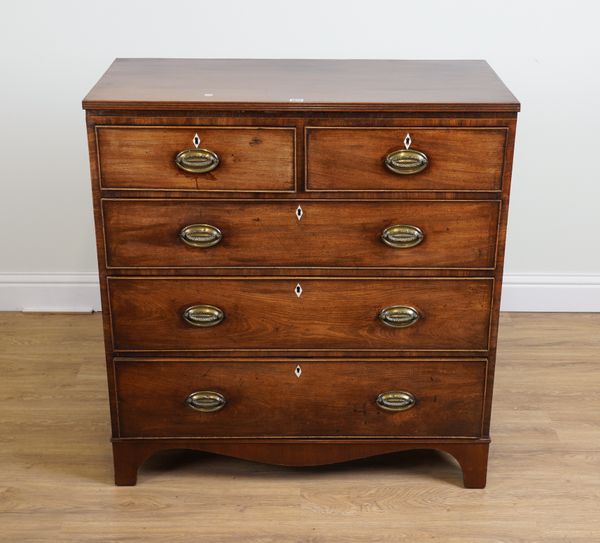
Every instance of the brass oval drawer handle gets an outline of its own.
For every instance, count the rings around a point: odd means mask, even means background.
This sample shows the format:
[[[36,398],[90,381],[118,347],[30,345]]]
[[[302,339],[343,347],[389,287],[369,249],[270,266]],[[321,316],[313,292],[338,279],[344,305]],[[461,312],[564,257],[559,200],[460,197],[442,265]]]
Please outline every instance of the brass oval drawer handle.
[[[384,160],[385,166],[391,171],[397,174],[405,175],[418,173],[425,169],[428,165],[428,157],[422,152],[412,149],[399,149],[388,154]]]
[[[394,225],[386,228],[381,235],[381,240],[387,245],[394,248],[409,248],[420,244],[424,240],[424,235],[421,229],[415,226],[409,225]]]
[[[220,308],[210,305],[203,304],[187,307],[183,313],[183,318],[188,324],[199,327],[211,327],[217,325],[223,321],[225,317],[224,313]]]
[[[222,233],[217,227],[207,224],[193,224],[185,227],[179,232],[179,237],[187,246],[206,248],[211,247],[219,243],[222,239]]]
[[[186,398],[185,403],[191,408],[197,411],[204,412],[215,412],[221,410],[226,404],[226,399],[222,394],[212,391],[198,391],[193,393],[192,393]]]
[[[405,391],[390,391],[379,394],[376,400],[377,406],[386,411],[405,411],[412,408],[416,405],[416,398],[412,393]]]
[[[211,150],[198,148],[184,150],[178,153],[175,159],[175,163],[181,170],[192,173],[207,173],[217,168],[219,164],[220,160],[217,154]]]
[[[382,309],[379,314],[379,318],[381,322],[390,327],[403,328],[413,325],[422,317],[418,310],[410,306],[396,305],[397,306],[392,306]]]

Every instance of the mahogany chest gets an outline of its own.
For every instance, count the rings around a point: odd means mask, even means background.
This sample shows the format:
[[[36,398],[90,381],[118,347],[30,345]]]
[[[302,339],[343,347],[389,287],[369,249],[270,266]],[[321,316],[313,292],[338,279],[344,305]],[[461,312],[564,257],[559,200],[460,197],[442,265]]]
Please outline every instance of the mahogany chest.
[[[518,102],[484,61],[244,60],[117,59],[83,101],[87,122],[104,326],[116,485],[135,485],[138,467],[155,451],[186,448],[290,466],[326,464],[410,449],[436,448],[453,455],[462,466],[465,487],[485,487],[504,245]]]

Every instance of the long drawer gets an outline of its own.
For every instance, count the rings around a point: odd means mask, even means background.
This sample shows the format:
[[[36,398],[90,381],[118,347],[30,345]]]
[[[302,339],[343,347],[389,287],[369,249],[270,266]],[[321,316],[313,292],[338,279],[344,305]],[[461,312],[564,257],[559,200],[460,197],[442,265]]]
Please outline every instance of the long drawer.
[[[147,127],[105,126],[97,128],[101,188],[132,189],[243,192],[261,191],[272,192],[286,192],[295,190],[295,128],[247,127]]]
[[[412,190],[433,191],[500,191],[507,129],[501,128],[307,128],[306,170],[308,191],[408,191]]]
[[[253,362],[158,360],[116,361],[116,376],[120,437],[184,437],[313,436],[476,437],[480,435],[486,364],[485,360],[364,361],[348,359],[344,361],[296,361],[282,360]]]
[[[188,278],[108,278],[113,342],[115,351],[158,351],[315,350],[384,350],[388,351],[417,350],[466,350],[480,351],[487,350],[493,285],[493,279],[312,279],[266,278],[214,279]]]
[[[106,236],[107,267],[159,267],[196,268],[215,267],[270,267],[477,268],[494,268],[499,203],[494,201],[359,201],[332,202],[314,201],[287,202],[167,200],[121,200],[109,199],[103,201]]]

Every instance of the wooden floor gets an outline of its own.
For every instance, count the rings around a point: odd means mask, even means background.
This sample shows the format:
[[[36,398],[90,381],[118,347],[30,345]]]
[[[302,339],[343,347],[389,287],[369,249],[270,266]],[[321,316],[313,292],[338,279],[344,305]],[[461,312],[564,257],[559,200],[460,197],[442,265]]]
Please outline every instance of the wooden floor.
[[[492,427],[492,443],[487,490],[463,490],[459,469],[451,459],[434,452],[412,452],[318,469],[285,469],[195,453],[170,453],[150,460],[141,470],[138,487],[113,487],[112,468],[100,317],[96,315],[44,315],[0,313],[0,541],[17,542],[137,541],[238,543],[253,542],[430,542],[461,543],[536,542],[600,542],[600,314],[504,314],[502,320]]]

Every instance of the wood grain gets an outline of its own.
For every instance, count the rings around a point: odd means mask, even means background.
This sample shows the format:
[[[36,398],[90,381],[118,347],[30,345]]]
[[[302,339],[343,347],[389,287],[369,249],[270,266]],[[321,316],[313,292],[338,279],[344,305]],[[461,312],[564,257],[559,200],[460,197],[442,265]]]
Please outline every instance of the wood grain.
[[[326,202],[303,201],[281,202],[258,202],[251,200],[224,202],[185,201],[169,199],[152,200],[106,199],[102,203],[107,245],[107,265],[111,268],[144,268],[268,267],[425,268],[494,268],[499,202],[454,202],[432,201],[422,202],[362,201]],[[223,238],[218,245],[208,248],[189,247],[177,237],[182,227],[198,223],[214,225],[222,232]],[[396,224],[407,224],[419,227],[424,233],[424,241],[415,247],[402,249],[388,247],[380,240],[383,229]],[[299,204],[303,212],[300,222],[295,214]]]
[[[282,349],[291,351],[346,350],[487,350],[493,281],[486,279],[391,279],[387,280],[333,279],[198,279],[110,278],[109,294],[112,319],[114,350],[119,351],[202,350],[223,350]],[[187,307],[197,304],[208,304],[220,308],[225,314],[224,322],[209,328],[197,328],[186,323],[181,316]],[[406,305],[417,308],[423,318],[409,328],[393,328],[381,323],[377,315],[384,308],[396,305]],[[299,282],[303,293],[298,298],[293,290]]]
[[[342,543],[385,542],[405,540],[453,543],[484,543],[538,541],[546,543],[591,543],[600,539],[599,495],[600,481],[600,366],[597,361],[600,350],[600,314],[501,314],[488,483],[485,490],[464,491],[459,467],[449,456],[433,451],[410,451],[325,467],[288,468],[243,461],[205,453],[181,451],[160,452],[142,465],[139,486],[114,488],[101,316],[0,313],[0,512],[0,541],[8,543],[157,542],[217,541]],[[185,445],[155,440],[156,448]]]
[[[294,128],[243,127],[237,128],[188,126],[184,128],[154,127],[97,127],[100,182],[103,188],[146,189],[241,192],[264,191],[293,191],[295,187]],[[176,166],[175,158],[179,152],[194,147],[193,140],[196,134],[201,138],[200,147],[209,149],[219,156],[220,162],[217,168],[211,172],[196,174],[183,171]]]
[[[501,191],[502,169],[506,136],[506,129],[469,129],[371,128],[309,128],[306,135],[306,186],[309,191],[335,190],[340,191],[395,191],[410,190]],[[404,139],[409,132],[412,140],[411,148],[425,153],[429,161],[427,168],[421,172],[409,175],[400,175],[388,170],[384,164],[384,159],[390,152],[404,148]]]
[[[293,109],[423,111],[519,111],[519,103],[485,61],[479,60],[442,61],[438,60],[349,60],[266,59],[117,59],[82,102],[85,109],[210,109],[214,110],[237,109],[263,110],[268,108]]]
[[[486,363],[478,360],[440,361],[369,361],[348,359],[311,361],[291,360],[229,362],[225,361],[141,359],[115,362],[119,416],[120,437],[216,437],[282,436],[311,437],[315,436],[430,437],[480,437]],[[220,411],[207,413],[195,411],[185,404],[185,399],[195,391],[214,391],[224,396],[227,403]],[[398,390],[407,391],[415,396],[417,404],[409,410],[398,412],[384,411],[374,403],[379,394]],[[295,372],[296,366],[302,368],[299,378]]]
[[[498,315],[515,122],[519,104],[484,61],[355,61],[131,60],[117,61],[85,100],[104,317],[116,484],[135,484],[138,465],[151,453],[176,445],[263,461],[325,463],[417,447],[435,447],[455,456],[463,469],[465,487],[485,486]],[[361,355],[361,364],[376,362],[414,365],[424,356],[455,360],[483,357],[489,362],[477,381],[483,393],[483,418],[476,437],[431,438],[370,436],[363,444],[343,437],[282,442],[286,435],[242,443],[226,437],[208,439],[119,437],[119,420],[114,354],[128,354],[139,363],[167,364],[165,357],[187,357],[177,364],[192,382],[199,367],[192,364],[194,355],[210,361],[218,373],[220,365],[283,363],[292,356],[345,358],[348,364]],[[174,245],[173,222],[184,207],[190,218],[211,198],[218,205],[243,207],[210,207],[213,219],[232,219],[224,243],[211,252],[217,265],[240,261],[239,267],[210,267],[193,252],[183,255]],[[374,267],[367,265],[382,248],[373,231],[383,229],[381,212],[408,210],[429,229],[425,242],[401,261],[396,253],[380,253],[389,266]],[[381,173],[383,154],[400,147],[406,131],[412,134],[414,149],[421,145],[430,157],[429,167],[405,186]],[[183,148],[189,148],[194,133],[223,159],[219,167],[208,175],[188,175],[174,169],[173,158]],[[196,302],[225,306],[226,321],[214,329],[199,329],[183,323],[181,312]],[[376,319],[381,307],[398,304],[415,305],[423,317],[415,326],[401,330],[386,327]],[[286,222],[285,206],[304,201],[315,222],[302,231]],[[157,199],[145,208],[113,214],[103,203],[117,199]],[[249,250],[235,254],[230,226],[243,226]],[[260,202],[278,210],[259,227],[253,205]],[[351,243],[322,241],[325,234],[334,239],[340,228],[352,233]],[[142,267],[140,261],[163,263],[174,256],[183,266]],[[338,376],[327,372],[318,385],[334,386]],[[154,376],[141,378],[149,390],[160,389]],[[360,407],[352,422],[341,418],[340,429],[360,423]],[[459,414],[445,426],[451,430],[469,418]],[[110,267],[106,256],[130,263],[127,267]],[[355,383],[377,379],[365,369]],[[415,369],[413,381],[427,377],[428,371]],[[122,388],[123,397],[136,390],[134,382]],[[294,294],[295,281],[302,282],[302,298]],[[445,389],[432,397],[442,400],[449,391]],[[323,429],[333,427],[323,414]],[[144,237],[149,229],[158,244]],[[137,426],[153,423],[150,415]],[[357,202],[348,204],[348,190]],[[449,213],[450,206],[467,206]],[[433,261],[444,268],[427,267]],[[436,201],[422,205],[417,199]]]

